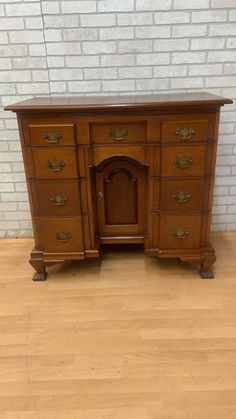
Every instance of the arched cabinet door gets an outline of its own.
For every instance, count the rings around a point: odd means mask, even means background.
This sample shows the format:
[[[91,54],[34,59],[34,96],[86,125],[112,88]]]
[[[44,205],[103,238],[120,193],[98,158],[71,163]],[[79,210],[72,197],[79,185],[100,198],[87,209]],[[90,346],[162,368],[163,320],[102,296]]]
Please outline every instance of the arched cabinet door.
[[[120,159],[109,163],[96,172],[95,176],[97,204],[98,228],[100,236],[109,236],[113,235],[122,236],[127,236],[130,234],[144,235],[145,229],[144,225],[146,204],[146,171],[143,166]]]

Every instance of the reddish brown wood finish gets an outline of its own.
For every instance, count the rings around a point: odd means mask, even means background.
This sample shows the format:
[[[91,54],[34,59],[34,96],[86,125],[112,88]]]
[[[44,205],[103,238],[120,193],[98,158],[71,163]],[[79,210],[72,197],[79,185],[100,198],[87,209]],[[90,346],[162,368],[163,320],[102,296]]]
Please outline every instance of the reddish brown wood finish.
[[[212,266],[215,260],[215,254],[210,242],[211,213],[220,106],[233,101],[205,93],[166,95],[87,98],[63,97],[31,99],[5,108],[17,112],[31,207],[36,247],[32,252],[30,262],[36,271],[35,280],[46,280],[46,266],[65,260],[99,256],[100,243],[143,243],[147,254],[164,258],[177,257],[185,261],[200,262],[200,275],[205,278],[213,277]]]

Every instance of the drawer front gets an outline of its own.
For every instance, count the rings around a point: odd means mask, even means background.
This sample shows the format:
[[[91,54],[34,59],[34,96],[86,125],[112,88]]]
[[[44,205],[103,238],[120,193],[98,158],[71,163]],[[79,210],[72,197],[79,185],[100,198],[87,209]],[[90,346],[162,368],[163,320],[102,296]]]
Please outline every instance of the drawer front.
[[[47,215],[63,216],[67,216],[71,215],[80,214],[80,198],[79,191],[78,182],[31,182],[30,186],[32,193],[34,205],[34,212],[36,215],[49,216]]]
[[[161,176],[175,176],[179,177],[198,176],[203,176],[205,172],[206,160],[206,146],[201,145],[175,146],[162,147],[161,156]]]
[[[182,180],[161,180],[161,204],[160,202],[161,211],[180,211],[182,212],[187,210],[196,211],[201,211],[203,203],[204,187],[204,180]]]
[[[199,248],[200,244],[201,218],[201,215],[174,215],[176,216],[168,215],[161,215],[160,220],[160,249],[186,249]]]
[[[84,250],[83,240],[82,225],[81,218],[37,218],[36,221],[37,241],[38,249],[43,251],[47,253],[80,252]]]
[[[32,150],[35,172],[36,177],[39,179],[54,179],[76,178],[78,175],[77,171],[76,152],[75,148],[57,148],[53,149],[49,148],[39,148],[41,149],[34,148]]]
[[[119,121],[121,122],[101,123],[90,123],[90,134],[91,142],[97,144],[108,144],[131,143],[142,143],[146,142],[147,134],[147,124],[145,121],[131,122],[127,122]]]
[[[208,128],[209,122],[208,120],[188,119],[185,120],[179,119],[167,121],[161,121],[161,140],[164,142],[170,142],[185,143],[197,141],[203,142],[208,140]]]
[[[75,141],[75,131],[74,124],[45,124],[28,124],[30,144],[40,146],[47,146],[45,145],[51,146],[74,145]]]
[[[118,146],[118,145],[113,147],[109,146],[97,146],[93,147],[92,152],[93,165],[97,165],[100,163],[104,160],[115,156],[128,157],[132,158],[136,160],[142,164],[146,164],[146,152],[145,147],[141,145],[137,146],[127,146],[123,145]]]

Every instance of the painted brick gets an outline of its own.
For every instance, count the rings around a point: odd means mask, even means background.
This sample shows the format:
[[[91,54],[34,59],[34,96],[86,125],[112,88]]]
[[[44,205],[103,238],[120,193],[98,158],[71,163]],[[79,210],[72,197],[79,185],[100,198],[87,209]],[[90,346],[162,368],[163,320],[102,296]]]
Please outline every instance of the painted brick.
[[[76,55],[81,53],[81,48],[80,43],[74,42],[65,42],[63,43],[53,43],[47,44],[47,54],[50,55],[57,55],[55,56],[62,55]]]
[[[212,8],[231,8],[235,7],[235,0],[212,0]]]
[[[167,10],[171,9],[171,0],[136,0],[136,9],[137,11],[142,10]]]
[[[69,67],[74,67],[78,68],[83,67],[95,67],[99,66],[99,58],[96,56],[88,56],[84,55],[82,56],[72,56],[66,57],[66,66]]]
[[[194,50],[208,50],[223,49],[225,42],[225,40],[221,38],[204,39],[200,39],[196,38],[191,41],[191,49]]]
[[[223,50],[225,51],[210,51],[208,54],[208,61],[211,62],[226,62],[228,61],[235,62],[236,58],[236,51],[229,51]]]
[[[26,29],[43,29],[43,21],[41,16],[39,17],[31,17],[25,18],[25,25]]]
[[[46,68],[46,62],[45,58],[25,57],[23,58],[13,58],[13,65],[14,69],[26,69],[26,68],[31,70],[37,68]]]
[[[44,17],[44,22],[45,28],[63,28],[78,27],[79,23],[79,20],[78,15],[73,15],[65,16],[67,15],[61,16],[63,15],[53,16],[47,15],[45,16]]]
[[[44,32],[45,40],[49,42],[57,42],[62,40],[62,31],[59,29],[46,29]]]
[[[123,55],[119,55],[115,54],[117,55],[109,55],[101,56],[101,63],[102,67],[111,66],[133,66],[135,63],[135,55],[127,55],[129,54]]]
[[[98,11],[101,12],[112,12],[129,11],[133,11],[134,9],[134,0],[118,0],[120,1],[114,0],[100,0],[98,3]]]
[[[43,1],[42,4],[42,8],[43,14],[52,14],[54,15],[60,13],[59,1]]]
[[[209,35],[212,36],[221,36],[236,35],[236,25],[232,23],[223,23],[225,24],[220,24],[210,25],[209,30]]]
[[[174,52],[172,55],[172,62],[175,64],[180,64],[185,63],[189,64],[194,63],[204,63],[205,61],[205,53],[203,52]]]
[[[210,0],[174,0],[173,4],[173,8],[176,9],[198,9],[208,9],[210,5]]]
[[[207,32],[207,26],[205,25],[181,25],[179,26],[174,26],[173,29],[173,37],[179,38],[180,37],[182,38],[191,37],[189,38],[194,37],[206,36]]]
[[[85,92],[98,92],[100,89],[100,82],[98,81],[81,81],[79,82],[68,82],[68,88],[69,92],[80,92],[78,93]]]
[[[118,25],[123,26],[136,26],[140,25],[142,26],[147,25],[151,25],[153,22],[153,17],[152,13],[127,13],[121,13],[123,14],[118,14],[117,20],[118,18]]]
[[[189,68],[189,75],[192,76],[204,76],[211,75],[222,74],[223,68],[222,64],[199,64],[194,65],[190,65]]]
[[[92,69],[85,69],[84,71],[84,75],[85,79],[93,79],[98,80],[98,79],[102,80],[107,79],[116,79],[117,77],[117,69],[115,68],[108,68],[104,69],[98,68]]]
[[[188,12],[184,12],[176,11],[174,12],[159,12],[155,14],[155,23],[159,25],[160,24],[165,24],[184,23],[189,23],[190,21],[190,15]]]
[[[170,37],[170,27],[166,26],[167,27],[162,26],[158,27],[152,27],[146,26],[148,27],[137,27],[135,33],[137,38],[166,38]]]
[[[189,40],[187,39],[181,40],[181,42],[177,39],[162,40],[158,39],[160,40],[154,41],[154,50],[157,51],[169,51],[184,50],[188,50],[189,48]]]
[[[101,40],[122,39],[132,39],[134,36],[134,29],[132,28],[126,27],[128,28],[121,27],[119,28],[112,28],[100,29],[99,32],[99,36]]]
[[[119,52],[122,53],[132,53],[147,52],[151,52],[152,50],[152,41],[148,40],[134,40],[130,42],[124,41],[120,41],[119,44]]]
[[[62,13],[68,14],[83,13],[91,13],[96,11],[96,1],[88,1],[85,0],[81,1],[61,1],[61,7]]]
[[[6,19],[5,17],[1,18],[0,19],[0,27],[2,31],[5,30],[11,30],[11,29],[15,30],[16,28],[19,29],[24,29],[24,19],[20,17],[15,18],[15,17],[10,18]]]
[[[139,65],[157,65],[166,64],[170,63],[170,53],[164,53],[160,54],[158,53],[155,53],[151,54],[137,54],[136,58],[138,66]]]
[[[92,15],[94,14],[89,14],[81,15],[80,18],[81,26],[84,27],[97,27],[110,26],[114,26],[116,23],[116,16],[112,14],[104,13],[105,14],[99,13],[99,14]]]
[[[120,80],[118,81],[103,81],[102,83],[102,87],[103,91],[109,92],[110,91],[131,91],[135,90],[135,84],[133,80]]]
[[[9,34],[10,38],[10,42],[13,43],[25,44],[26,43],[40,43],[44,41],[43,34],[43,32],[41,31],[11,31]]]
[[[97,38],[97,30],[95,29],[64,29],[63,34],[64,32],[64,40],[67,41],[71,41],[90,40],[96,40]]]
[[[38,2],[33,2],[35,3],[26,2],[28,3],[24,3],[10,4],[6,5],[6,15],[9,16],[28,16],[39,15],[41,14],[41,10],[40,3]]]
[[[49,70],[49,74],[50,80],[56,81],[65,80],[76,80],[81,79],[83,78],[83,74],[81,69],[52,69],[54,70]]]
[[[166,90],[167,88],[168,90],[168,80],[162,79],[158,80],[158,79],[147,80],[143,79],[145,80],[137,80],[136,85],[137,90],[146,92],[144,91]]]
[[[115,41],[109,41],[105,42],[101,41],[96,41],[98,42],[83,42],[82,46],[83,50],[83,54],[89,54],[87,55],[94,54],[111,53],[112,53],[116,52],[117,46]]]
[[[185,77],[184,79],[182,78],[177,78],[171,79],[171,87],[174,89],[193,88],[202,88],[203,86],[203,82],[202,78],[198,78],[194,77],[195,78],[189,78]]]
[[[147,67],[140,67],[134,66],[136,67],[124,67],[120,69],[119,70],[119,78],[128,78],[132,79],[143,78],[148,78],[152,77],[152,69]]]
[[[12,65],[11,60],[10,58],[0,58],[0,70],[11,69]]]
[[[204,10],[205,11],[196,11],[192,12],[192,21],[193,23],[208,22],[214,22],[212,23],[226,21],[227,17],[227,12],[223,10],[212,10],[208,11]]]

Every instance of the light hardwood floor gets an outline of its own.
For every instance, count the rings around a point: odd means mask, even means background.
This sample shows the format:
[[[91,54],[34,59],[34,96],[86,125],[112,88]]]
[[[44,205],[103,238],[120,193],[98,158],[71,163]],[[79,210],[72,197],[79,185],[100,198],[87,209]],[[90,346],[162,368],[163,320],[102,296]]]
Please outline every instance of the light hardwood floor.
[[[114,250],[108,248],[102,259],[68,263],[50,268],[47,282],[31,282],[33,271],[28,262],[28,255],[33,243],[31,239],[4,240],[0,241],[0,419],[236,419],[236,233],[213,233],[213,240],[218,258],[215,280],[201,280],[195,267],[176,261],[159,260],[145,257],[140,249]]]

